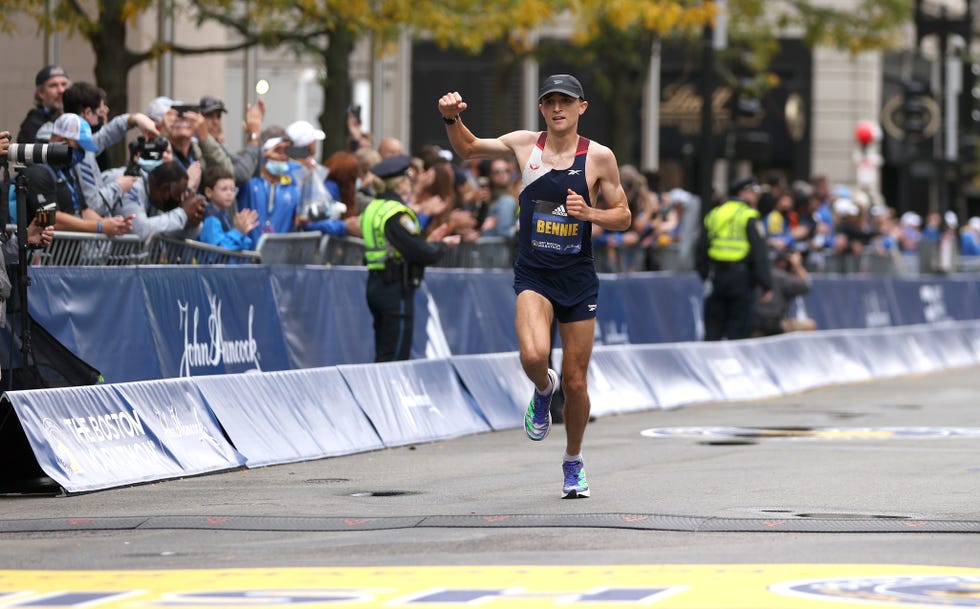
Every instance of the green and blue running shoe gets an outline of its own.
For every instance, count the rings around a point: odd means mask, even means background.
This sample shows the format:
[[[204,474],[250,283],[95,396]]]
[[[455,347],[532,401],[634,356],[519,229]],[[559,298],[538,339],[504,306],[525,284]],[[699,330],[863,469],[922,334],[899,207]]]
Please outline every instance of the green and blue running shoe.
[[[546,395],[541,394],[535,389],[532,399],[528,406],[525,417],[525,427],[528,438],[534,441],[539,441],[544,439],[550,431],[552,419],[551,420],[550,406],[553,396],[558,386],[558,373],[549,368],[548,375],[553,386],[551,392]]]
[[[586,477],[582,460],[576,460],[574,461],[563,461],[564,481],[562,498],[588,498],[590,494],[589,486]]]

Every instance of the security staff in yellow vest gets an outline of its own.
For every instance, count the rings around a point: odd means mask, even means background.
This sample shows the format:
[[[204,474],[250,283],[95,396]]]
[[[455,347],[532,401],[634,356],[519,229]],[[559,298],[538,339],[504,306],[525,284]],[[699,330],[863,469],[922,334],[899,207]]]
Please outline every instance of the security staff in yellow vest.
[[[704,283],[704,337],[706,341],[749,338],[752,328],[752,314],[756,298],[755,287],[759,285],[763,289],[762,302],[770,300],[772,283],[767,245],[757,209],[760,187],[754,176],[735,180],[729,188],[729,200],[709,211],[704,219],[704,226],[697,244],[696,269]]]
[[[385,182],[385,192],[368,204],[360,218],[368,273],[366,293],[368,306],[372,314],[375,339],[376,362],[406,360],[410,358],[414,320],[414,295],[423,278],[424,267],[437,261],[447,249],[460,243],[459,235],[446,236],[448,224],[432,231],[427,239],[422,236],[420,223],[414,211],[404,202],[412,193],[413,169],[408,155],[395,155],[382,160],[371,169],[372,173]]]

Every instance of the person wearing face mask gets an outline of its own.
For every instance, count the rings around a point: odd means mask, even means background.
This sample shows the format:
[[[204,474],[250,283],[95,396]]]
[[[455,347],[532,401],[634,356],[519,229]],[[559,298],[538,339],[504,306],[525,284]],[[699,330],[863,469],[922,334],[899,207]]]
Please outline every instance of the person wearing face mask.
[[[64,231],[100,233],[112,236],[128,234],[132,229],[132,218],[119,215],[103,217],[90,208],[82,195],[81,189],[72,170],[85,159],[87,153],[94,153],[99,149],[93,140],[90,124],[81,117],[72,113],[64,113],[55,121],[51,130],[50,144],[65,143],[71,149],[72,157],[68,166],[41,164],[27,165],[23,170],[27,179],[28,199],[32,208],[56,202],[55,230]]]
[[[280,137],[272,137],[262,144],[262,164],[259,175],[251,178],[239,191],[237,201],[239,210],[252,209],[257,213],[258,226],[249,231],[248,236],[253,244],[257,244],[263,233],[284,233],[293,232],[297,225],[301,199],[300,186],[294,176],[299,168],[298,164],[289,161],[286,151],[292,144],[290,140]]]
[[[156,125],[148,116],[140,113],[123,114],[107,121],[108,110],[105,91],[91,83],[79,82],[71,85],[62,96],[63,105],[66,113],[73,113],[83,118],[92,129],[92,137],[96,150],[86,151],[83,159],[71,169],[86,206],[101,216],[109,215],[114,208],[132,188],[137,177],[120,174],[109,180],[104,180],[97,158],[99,154],[123,140],[130,129],[138,127],[147,139],[160,135]]]

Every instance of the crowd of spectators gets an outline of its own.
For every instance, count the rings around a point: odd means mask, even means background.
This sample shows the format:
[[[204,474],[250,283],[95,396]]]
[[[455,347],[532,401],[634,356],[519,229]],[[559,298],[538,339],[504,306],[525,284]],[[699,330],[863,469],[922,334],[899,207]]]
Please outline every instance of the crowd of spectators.
[[[71,167],[37,179],[36,190],[47,189],[58,204],[55,229],[121,235],[133,232],[144,239],[155,233],[194,239],[232,249],[255,249],[262,234],[316,230],[332,236],[360,236],[359,215],[378,191],[379,183],[370,170],[383,159],[403,152],[402,142],[389,136],[375,142],[354,112],[349,112],[346,149],[321,151],[325,133],[301,117],[287,125],[266,125],[263,101],[247,106],[244,118],[245,145],[237,152],[225,148],[224,102],[205,91],[191,104],[159,96],[143,111],[111,116],[104,91],[87,82],[72,82],[63,68],[46,65],[37,75],[35,102],[19,129],[17,142],[62,141],[76,151]],[[962,256],[980,256],[980,217],[960,223],[953,212],[928,214],[924,219],[912,211],[899,215],[879,197],[841,185],[832,186],[826,177],[818,176],[807,182],[788,183],[778,176],[765,181],[758,207],[772,253],[796,252],[810,271],[841,270],[843,261],[875,257],[895,261],[930,244],[951,243]],[[445,224],[466,243],[487,237],[514,238],[521,173],[514,158],[455,163],[451,151],[427,144],[414,152],[414,188],[409,203],[427,233]],[[626,164],[619,169],[634,221],[628,230],[618,232],[595,229],[594,246],[600,271],[693,269],[693,248],[706,208],[697,196],[680,188],[663,188],[657,175]],[[109,148],[126,139],[132,158],[110,159]]]

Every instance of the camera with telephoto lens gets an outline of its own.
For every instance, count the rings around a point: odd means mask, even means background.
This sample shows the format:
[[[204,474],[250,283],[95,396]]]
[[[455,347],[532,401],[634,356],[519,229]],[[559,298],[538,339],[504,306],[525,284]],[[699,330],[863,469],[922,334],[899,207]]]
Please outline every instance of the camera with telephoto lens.
[[[130,155],[130,159],[124,174],[128,176],[140,176],[140,169],[139,160],[157,161],[162,160],[163,154],[167,150],[169,143],[166,137],[159,136],[148,141],[143,136],[139,136],[137,139],[129,144]]]
[[[68,166],[72,158],[71,148],[66,143],[55,143],[49,144],[33,143],[27,144],[11,143],[5,160],[16,166],[22,166],[36,164],[44,164],[56,166]]]

